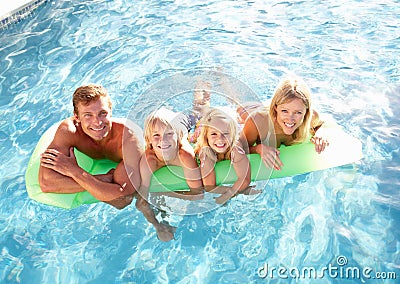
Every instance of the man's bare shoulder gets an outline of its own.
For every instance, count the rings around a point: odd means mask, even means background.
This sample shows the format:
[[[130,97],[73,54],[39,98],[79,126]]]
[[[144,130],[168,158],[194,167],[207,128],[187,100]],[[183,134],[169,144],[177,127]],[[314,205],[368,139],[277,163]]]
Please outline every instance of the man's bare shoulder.
[[[137,124],[132,121],[128,119],[120,118],[112,118],[113,128],[115,128],[116,132],[123,137],[123,141],[130,141],[135,142],[141,145],[143,145],[143,131]]]
[[[77,139],[78,132],[73,118],[67,118],[60,123],[52,141],[49,146],[49,148],[53,148],[63,152],[63,153],[69,150],[69,147],[74,146],[74,144]]]
[[[73,117],[69,117],[71,118],[64,119],[60,124],[57,131],[58,133],[67,134],[75,134],[77,133],[77,129],[76,122]]]

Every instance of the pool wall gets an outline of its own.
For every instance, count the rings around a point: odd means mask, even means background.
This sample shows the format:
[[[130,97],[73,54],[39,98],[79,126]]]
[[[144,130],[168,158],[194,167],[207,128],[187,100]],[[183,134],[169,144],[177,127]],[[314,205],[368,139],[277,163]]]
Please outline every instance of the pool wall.
[[[23,19],[27,17],[37,8],[41,5],[50,1],[46,0],[37,0],[33,1],[25,0],[19,0],[15,1],[7,1],[7,3],[1,3],[0,14],[0,30],[6,29],[9,25],[20,22]],[[5,0],[1,2],[6,2]]]

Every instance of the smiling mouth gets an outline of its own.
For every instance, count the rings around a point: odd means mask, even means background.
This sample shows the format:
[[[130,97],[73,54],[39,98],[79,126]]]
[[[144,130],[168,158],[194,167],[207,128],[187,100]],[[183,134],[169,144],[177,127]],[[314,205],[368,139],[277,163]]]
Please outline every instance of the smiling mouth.
[[[100,131],[104,130],[106,126],[102,126],[104,127],[96,128],[91,127],[90,129],[94,131]]]
[[[158,146],[159,149],[164,150],[171,148],[171,145],[166,145],[168,146],[165,145],[163,146]]]
[[[226,144],[227,143],[222,143],[220,144],[214,144],[215,147],[221,149],[225,148]]]
[[[284,125],[289,128],[291,128],[295,126],[295,123],[288,123],[284,122]]]

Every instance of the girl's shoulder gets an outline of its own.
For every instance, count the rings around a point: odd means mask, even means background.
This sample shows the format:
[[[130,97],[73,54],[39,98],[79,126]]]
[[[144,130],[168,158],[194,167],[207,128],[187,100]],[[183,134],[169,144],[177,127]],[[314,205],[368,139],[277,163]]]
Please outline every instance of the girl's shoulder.
[[[247,158],[246,153],[242,146],[242,145],[239,140],[232,148],[230,155],[230,159],[232,163],[236,163],[241,161],[245,158]]]

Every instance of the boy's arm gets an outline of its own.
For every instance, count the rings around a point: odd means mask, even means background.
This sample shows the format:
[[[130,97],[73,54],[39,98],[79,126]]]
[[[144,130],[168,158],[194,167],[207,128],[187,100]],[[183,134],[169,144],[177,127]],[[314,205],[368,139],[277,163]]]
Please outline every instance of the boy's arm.
[[[156,161],[154,157],[148,152],[151,150],[146,150],[141,157],[140,162],[140,167],[141,185],[142,187],[149,188],[151,180],[153,173],[154,172],[158,169]]]

